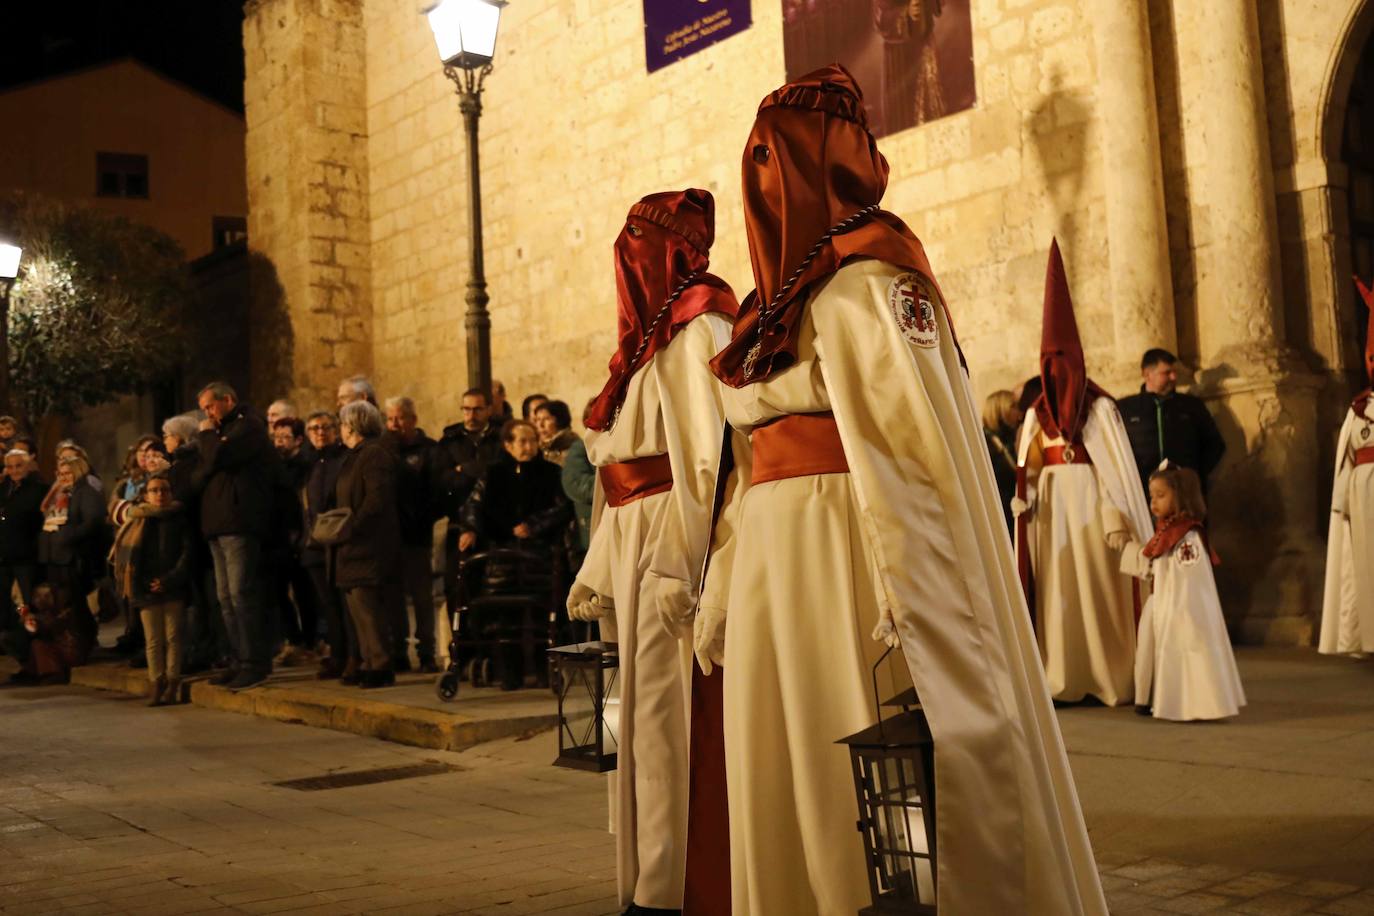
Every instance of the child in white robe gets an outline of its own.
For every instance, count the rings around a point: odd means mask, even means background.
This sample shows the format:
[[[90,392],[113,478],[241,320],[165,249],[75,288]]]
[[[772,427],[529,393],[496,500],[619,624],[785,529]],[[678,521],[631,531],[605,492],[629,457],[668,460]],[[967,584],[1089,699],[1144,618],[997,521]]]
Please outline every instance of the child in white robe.
[[[1156,521],[1156,533],[1144,547],[1132,541],[1122,553],[1122,571],[1154,582],[1154,598],[1139,622],[1135,668],[1136,712],[1174,721],[1212,720],[1235,716],[1246,702],[1223,617],[1212,570],[1215,558],[1208,547],[1203,522],[1205,507],[1198,477],[1191,469],[1166,464],[1152,474],[1149,482],[1150,510]]]

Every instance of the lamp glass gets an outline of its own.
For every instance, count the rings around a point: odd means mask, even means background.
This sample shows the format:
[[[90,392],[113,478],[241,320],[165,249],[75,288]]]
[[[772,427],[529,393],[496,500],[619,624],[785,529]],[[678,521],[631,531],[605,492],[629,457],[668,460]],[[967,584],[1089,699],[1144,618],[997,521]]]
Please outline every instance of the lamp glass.
[[[13,279],[17,277],[18,270],[22,249],[13,245],[0,243],[0,279]]]
[[[441,60],[447,65],[455,64],[466,67],[482,66],[493,58],[500,15],[504,3],[487,0],[442,0],[427,12],[427,18],[434,35]]]

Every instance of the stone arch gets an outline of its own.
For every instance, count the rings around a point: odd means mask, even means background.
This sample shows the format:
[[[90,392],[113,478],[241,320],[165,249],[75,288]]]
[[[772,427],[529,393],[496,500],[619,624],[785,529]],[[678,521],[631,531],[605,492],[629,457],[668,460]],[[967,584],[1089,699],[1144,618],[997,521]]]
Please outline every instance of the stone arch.
[[[1338,357],[1331,368],[1343,373],[1363,375],[1362,345],[1366,312],[1347,277],[1354,271],[1352,252],[1354,237],[1349,199],[1352,175],[1347,161],[1346,128],[1351,94],[1363,61],[1366,68],[1374,54],[1374,0],[1356,0],[1350,4],[1336,32],[1320,87],[1315,122],[1312,127],[1316,132],[1314,147],[1325,164],[1331,189],[1329,215],[1332,240],[1330,259],[1335,279],[1332,323]],[[1368,102],[1374,112],[1374,98]]]

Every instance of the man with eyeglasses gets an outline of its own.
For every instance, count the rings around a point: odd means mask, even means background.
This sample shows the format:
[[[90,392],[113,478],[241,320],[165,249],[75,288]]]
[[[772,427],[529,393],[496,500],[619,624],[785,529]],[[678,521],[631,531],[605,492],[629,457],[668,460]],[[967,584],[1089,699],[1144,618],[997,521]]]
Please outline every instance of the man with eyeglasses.
[[[482,388],[471,388],[463,393],[461,400],[462,421],[444,428],[434,459],[439,466],[438,478],[443,511],[451,520],[445,542],[445,594],[451,598],[456,581],[458,549],[458,517],[463,505],[490,464],[505,455],[500,436],[500,421],[493,423],[491,397]]]

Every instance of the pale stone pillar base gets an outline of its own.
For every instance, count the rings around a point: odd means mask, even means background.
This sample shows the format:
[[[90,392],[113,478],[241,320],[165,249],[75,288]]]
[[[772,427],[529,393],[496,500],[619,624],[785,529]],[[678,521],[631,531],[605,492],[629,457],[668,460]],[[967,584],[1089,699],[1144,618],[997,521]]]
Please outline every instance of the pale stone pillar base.
[[[1233,640],[1249,644],[1311,645],[1321,607],[1325,546],[1317,506],[1324,501],[1312,488],[1319,474],[1318,405],[1324,379],[1281,356],[1257,361],[1252,354],[1235,353],[1222,366],[1247,365],[1245,372],[1224,378],[1205,378],[1195,393],[1206,400],[1227,443],[1227,454],[1209,481],[1209,525],[1212,544],[1222,559],[1215,576]]]

